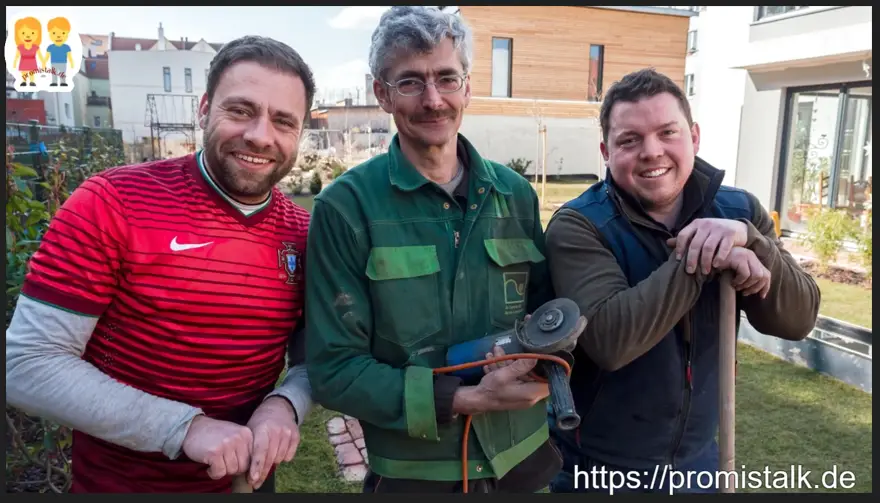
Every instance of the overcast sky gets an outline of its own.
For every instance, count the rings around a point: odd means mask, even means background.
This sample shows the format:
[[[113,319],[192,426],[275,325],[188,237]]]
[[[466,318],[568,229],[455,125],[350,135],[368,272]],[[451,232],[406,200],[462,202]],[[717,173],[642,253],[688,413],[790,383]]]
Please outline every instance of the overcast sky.
[[[163,27],[166,38],[176,40],[185,37],[196,41],[202,38],[212,43],[222,43],[244,35],[252,34],[268,36],[283,41],[298,51],[311,67],[316,76],[318,86],[323,89],[364,88],[364,74],[369,73],[367,61],[371,34],[381,14],[389,7],[212,7],[63,7],[57,9],[57,14],[67,16],[78,33],[104,35],[114,32],[118,37],[157,38],[159,22]],[[20,12],[56,12],[30,7],[7,7],[6,12],[7,21]]]

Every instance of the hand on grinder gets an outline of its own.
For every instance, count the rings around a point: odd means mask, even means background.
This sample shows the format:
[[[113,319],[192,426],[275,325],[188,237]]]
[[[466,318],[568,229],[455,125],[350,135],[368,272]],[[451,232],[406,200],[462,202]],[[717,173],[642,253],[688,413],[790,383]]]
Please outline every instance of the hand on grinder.
[[[485,365],[483,368],[486,374],[503,367],[509,365],[515,361],[513,360],[504,360],[502,361],[495,362]],[[486,353],[485,358],[487,360],[504,356],[506,354],[502,347],[497,346],[492,347],[494,352]],[[530,374],[526,374],[517,378],[526,382],[531,382],[535,381]],[[530,314],[526,314],[523,320],[523,323],[527,322],[531,316]]]
[[[462,387],[457,390],[453,399],[453,411],[459,414],[472,415],[478,413],[493,411],[526,409],[531,407],[541,400],[549,396],[549,387],[547,383],[525,381],[520,379],[532,371],[537,363],[536,359],[522,359],[514,361],[488,372],[481,380],[479,385]]]
[[[515,360],[503,360],[488,364],[483,367],[485,375],[489,373],[514,363]],[[488,360],[501,357],[506,354],[503,348],[499,346],[493,346],[493,352],[486,353],[485,358]],[[519,376],[518,379],[524,382],[537,382],[532,376],[530,372],[525,375]]]

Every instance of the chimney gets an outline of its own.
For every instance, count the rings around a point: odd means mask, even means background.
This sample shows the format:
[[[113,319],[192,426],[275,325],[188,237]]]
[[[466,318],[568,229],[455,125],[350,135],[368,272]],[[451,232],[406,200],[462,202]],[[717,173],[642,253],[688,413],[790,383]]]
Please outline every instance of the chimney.
[[[166,48],[166,40],[164,34],[164,27],[163,29],[162,24],[160,21],[158,31],[158,39],[157,43],[158,47],[158,50],[165,50]]]
[[[110,32],[110,34],[108,38],[108,42],[106,51],[108,52],[112,50],[112,48],[113,40],[115,36],[115,32]]]
[[[188,37],[185,37],[184,40],[184,48],[187,49],[188,49]]]
[[[374,80],[370,74],[365,74],[365,105],[377,105],[373,91],[373,80]]]

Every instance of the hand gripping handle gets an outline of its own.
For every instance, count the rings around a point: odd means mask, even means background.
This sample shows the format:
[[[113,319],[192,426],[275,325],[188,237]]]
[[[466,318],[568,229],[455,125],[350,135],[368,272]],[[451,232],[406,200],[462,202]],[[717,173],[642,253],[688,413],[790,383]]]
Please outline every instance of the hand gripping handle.
[[[563,430],[572,430],[576,428],[580,425],[581,419],[575,409],[574,402],[567,374],[562,366],[556,363],[550,362],[544,362],[545,370],[548,380],[548,384],[550,391],[550,399],[556,420],[557,427]]]

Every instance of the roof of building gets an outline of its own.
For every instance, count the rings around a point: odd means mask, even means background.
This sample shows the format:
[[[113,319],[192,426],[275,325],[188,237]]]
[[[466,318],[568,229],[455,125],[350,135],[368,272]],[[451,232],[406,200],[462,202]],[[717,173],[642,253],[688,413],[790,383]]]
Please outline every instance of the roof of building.
[[[81,70],[82,73],[87,77],[91,79],[100,79],[109,80],[109,72],[108,59],[105,57],[93,57],[91,58],[86,58]]]
[[[111,34],[110,37],[110,46],[111,50],[128,51],[135,51],[140,44],[140,50],[146,51],[149,50],[158,43],[158,39],[144,38],[121,37]],[[166,37],[166,40],[178,50],[190,50],[199,43],[199,41],[183,40],[174,40]],[[208,43],[214,50],[219,51],[224,44],[220,43],[212,43]],[[99,37],[95,35],[82,34],[86,37]]]

